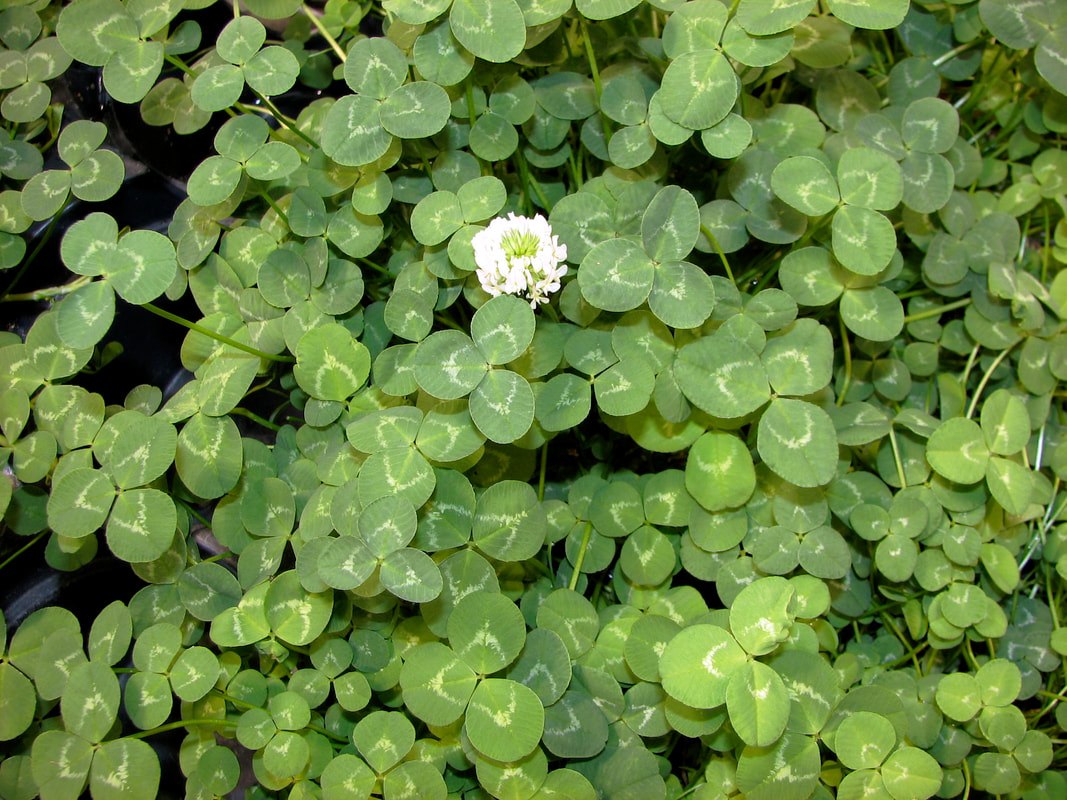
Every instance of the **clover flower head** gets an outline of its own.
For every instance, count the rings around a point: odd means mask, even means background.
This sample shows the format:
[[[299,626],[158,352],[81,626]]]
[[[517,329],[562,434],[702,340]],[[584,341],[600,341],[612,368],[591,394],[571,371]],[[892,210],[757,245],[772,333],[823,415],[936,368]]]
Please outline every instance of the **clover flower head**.
[[[562,263],[567,257],[567,247],[559,243],[545,218],[539,214],[531,218],[509,213],[507,217],[496,218],[472,239],[478,278],[483,289],[492,296],[503,294],[523,295],[529,301],[532,308],[549,301],[549,295],[560,290],[562,276],[567,272],[567,266]]]

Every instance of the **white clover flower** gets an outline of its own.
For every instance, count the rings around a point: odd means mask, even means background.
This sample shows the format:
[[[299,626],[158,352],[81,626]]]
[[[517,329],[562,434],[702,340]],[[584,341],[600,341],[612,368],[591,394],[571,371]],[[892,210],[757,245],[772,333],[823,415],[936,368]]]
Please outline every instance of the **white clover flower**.
[[[560,280],[567,271],[567,266],[562,263],[567,258],[567,247],[559,243],[545,218],[540,214],[530,218],[509,213],[507,218],[496,218],[486,228],[475,235],[472,240],[478,277],[483,289],[492,296],[503,294],[524,295],[532,307],[548,302],[550,294],[560,289]]]

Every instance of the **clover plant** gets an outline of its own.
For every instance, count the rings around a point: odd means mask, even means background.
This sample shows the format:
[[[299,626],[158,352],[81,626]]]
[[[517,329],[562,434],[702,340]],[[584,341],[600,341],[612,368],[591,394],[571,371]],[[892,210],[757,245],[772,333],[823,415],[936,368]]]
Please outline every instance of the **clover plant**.
[[[1067,5],[1029,0],[326,0],[69,0],[12,0],[0,12],[0,301],[31,320],[0,333],[0,582],[36,554],[60,574],[116,558],[141,587],[129,596],[100,585],[98,606],[0,613],[0,796],[14,800],[144,800],[172,790],[191,798],[602,800],[1067,797],[1067,408]],[[71,71],[92,75],[107,97],[157,131],[208,143],[165,230],[134,226],[104,202],[120,191],[132,163],[115,132],[72,102]],[[125,368],[115,318],[131,305],[166,319],[187,380],[107,394],[108,375]],[[160,764],[166,733],[176,738],[182,789]]]

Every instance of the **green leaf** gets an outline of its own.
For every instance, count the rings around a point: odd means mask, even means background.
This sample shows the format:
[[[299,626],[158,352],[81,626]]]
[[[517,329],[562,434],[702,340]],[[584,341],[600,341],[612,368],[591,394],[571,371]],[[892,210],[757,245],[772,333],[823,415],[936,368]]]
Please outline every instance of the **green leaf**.
[[[305,334],[298,343],[296,350],[297,362],[293,373],[302,388],[310,395],[318,399],[344,401],[356,391],[366,380],[370,371],[370,356],[366,347],[354,338],[346,328],[338,323],[319,327]]]
[[[77,800],[85,788],[94,754],[92,745],[82,737],[60,730],[45,730],[33,740],[31,755],[31,769],[36,787],[43,797],[58,800]]]
[[[766,655],[788,638],[795,614],[796,588],[785,579],[777,576],[771,576],[758,579],[741,590],[730,607],[730,628],[739,644],[752,656]]]
[[[835,208],[840,200],[837,184],[829,169],[821,160],[808,156],[794,156],[781,161],[771,174],[771,185],[776,195],[795,209],[809,216],[820,216],[829,212]]]
[[[322,632],[329,620],[333,605],[333,590],[321,592],[308,592],[304,590],[295,571],[289,570],[278,575],[271,583],[264,601],[267,619],[273,632],[284,642],[298,646],[308,644]]]
[[[451,191],[436,191],[420,200],[413,210],[411,218],[412,232],[416,239],[425,245],[435,245],[444,242],[464,224],[463,213],[458,196]]]
[[[867,288],[850,289],[844,293],[839,308],[841,316],[849,330],[861,337],[879,342],[890,341],[900,333],[904,324],[904,309],[898,297],[887,286],[875,286]]]
[[[0,741],[9,741],[21,735],[33,722],[36,710],[36,692],[30,680],[14,666],[6,662],[0,664]]]
[[[712,127],[729,113],[737,99],[739,88],[739,81],[726,57],[716,50],[700,50],[679,55],[668,66],[663,76],[659,97],[662,110],[669,119],[686,128],[697,130]]]
[[[430,556],[415,548],[403,548],[389,554],[383,561],[380,570],[380,579],[383,586],[394,596],[411,603],[424,603],[432,601],[441,593],[443,582],[439,568]]]
[[[196,496],[208,499],[221,497],[235,486],[241,475],[243,453],[240,434],[232,418],[228,416],[212,417],[197,413],[187,421],[178,437],[174,461],[178,474],[182,481]]]
[[[956,109],[949,103],[937,97],[927,97],[915,100],[906,107],[901,123],[901,134],[904,144],[911,150],[928,154],[943,153],[949,150],[956,141],[959,131],[959,118]]]
[[[266,29],[260,21],[250,16],[240,16],[230,21],[218,35],[215,46],[219,55],[230,63],[239,65],[248,61],[264,44],[266,40]]]
[[[472,54],[489,62],[504,63],[516,57],[524,48],[526,41],[526,25],[523,14],[515,0],[457,0],[452,4],[449,21],[453,35]]]
[[[773,34],[792,29],[806,18],[816,4],[810,0],[782,0],[769,9],[756,0],[742,0],[737,9],[737,19],[741,26],[749,33],[756,36]]]
[[[382,37],[373,37],[355,41],[350,49],[343,68],[345,81],[352,90],[360,94],[384,100],[403,85],[408,75],[407,61],[403,53],[390,39]],[[418,21],[404,20],[417,24],[430,21],[432,17]]]
[[[420,645],[409,652],[400,674],[400,682],[405,704],[416,717],[431,725],[449,725],[462,717],[477,683],[474,671],[447,647],[439,642],[428,642]]]
[[[119,190],[125,177],[125,168],[121,157],[108,150],[100,150],[91,154],[72,169],[71,176],[71,190],[75,197],[92,202],[101,202],[110,198]]]
[[[472,530],[474,543],[486,555],[499,561],[523,561],[536,555],[544,544],[547,531],[547,520],[534,488],[525,482],[502,480],[488,487],[478,499]]]
[[[348,753],[341,753],[332,758],[322,771],[319,781],[321,786],[324,800],[368,800],[375,785],[375,775],[365,763],[355,755]]]
[[[57,330],[64,343],[73,348],[93,347],[103,339],[111,325],[115,314],[115,294],[110,284],[104,281],[94,281],[84,286],[80,287],[63,299],[58,308]]]
[[[124,103],[139,103],[157,82],[164,60],[164,46],[162,42],[154,41],[133,41],[125,43],[111,54],[103,70],[103,83],[108,92],[117,100]]]
[[[60,704],[64,725],[70,732],[90,742],[101,742],[116,722],[120,699],[119,682],[108,665],[89,661],[72,670]]]
[[[730,722],[737,734],[746,744],[757,747],[766,747],[776,742],[785,730],[790,714],[790,697],[778,673],[763,663],[752,660],[733,672],[728,684],[726,701]]]
[[[469,593],[457,603],[448,619],[448,637],[453,650],[468,666],[480,675],[490,674],[504,668],[518,656],[526,640],[526,626],[521,613],[512,601],[500,594],[481,591]]]
[[[745,797],[754,800],[799,800],[810,796],[818,783],[821,763],[818,746],[813,738],[788,731],[770,748],[745,747],[738,760],[736,772],[736,786]]]
[[[490,365],[506,364],[520,357],[529,347],[533,340],[536,326],[534,314],[528,303],[512,295],[500,295],[490,299],[476,311],[470,322],[471,337]]]
[[[713,416],[728,418],[741,417],[759,408],[770,398],[770,389],[765,372],[756,353],[745,343],[738,340],[726,332],[718,332],[685,345],[678,352],[673,370],[679,386],[692,403]]]
[[[514,372],[504,369],[494,369],[487,373],[471,394],[469,408],[472,420],[481,432],[489,439],[500,444],[508,444],[524,436],[533,423],[535,403],[533,392],[526,379]]]
[[[445,90],[436,84],[428,81],[417,81],[406,84],[390,94],[380,107],[380,118],[382,127],[393,135],[403,139],[416,139],[429,137],[439,132],[448,121],[451,111],[451,103]]]
[[[760,357],[767,374],[771,388],[778,394],[795,395],[805,395],[812,394],[826,387],[831,381],[833,365],[833,341],[829,329],[812,319],[804,318],[798,320],[783,334],[769,340]]]
[[[968,484],[976,483],[985,477],[989,454],[981,428],[972,419],[954,418],[943,423],[930,435],[926,448],[926,459],[939,475],[957,483]]]
[[[829,0],[829,7],[834,16],[854,27],[878,30],[894,28],[903,21],[909,7],[908,0]]]
[[[1063,25],[1061,20],[1060,27],[1051,30],[1039,42],[1034,54],[1034,60],[1036,68],[1043,78],[1057,91],[1061,94],[1067,93],[1067,66],[1063,61],[1062,55],[1067,44],[1067,28]]]
[[[238,102],[245,85],[244,75],[240,68],[231,64],[223,64],[210,67],[198,75],[190,88],[190,97],[194,105],[205,112],[213,112],[222,111]]]
[[[887,789],[894,800],[904,800],[914,798],[921,800],[934,796],[942,786],[943,775],[941,767],[931,755],[917,747],[905,746],[892,753],[881,767],[881,774]]]
[[[153,301],[166,291],[173,281],[177,271],[175,248],[166,236],[151,230],[134,230],[124,235],[118,243],[118,248],[109,265],[101,272],[119,295],[129,303],[142,304]]]
[[[599,624],[594,607],[585,597],[573,590],[560,588],[555,590],[544,599],[537,611],[536,619],[537,627],[555,632],[562,640],[572,659],[576,660],[591,649],[599,631]]]
[[[415,730],[411,723],[402,712],[375,711],[362,718],[352,731],[352,739],[357,748],[372,769],[381,774],[398,763],[408,754],[415,742]]]
[[[102,67],[106,63],[108,56],[124,43],[135,40],[138,33],[135,21],[118,0],[81,0],[62,10],[56,30],[60,43],[67,52],[76,59],[92,66]]]
[[[1007,390],[1001,389],[989,395],[982,404],[980,423],[989,450],[996,455],[1007,456],[1013,455],[1025,447],[1030,435],[1030,418],[1025,405],[1021,399]]]
[[[48,522],[50,527],[62,536],[73,538],[88,536],[104,525],[116,496],[116,488],[102,471],[89,468],[77,468],[65,473],[55,483],[48,499]]]
[[[120,489],[127,489],[145,485],[162,475],[173,462],[177,443],[177,432],[174,426],[156,417],[145,417],[136,412],[127,412],[120,417],[112,417],[101,430],[100,436],[109,436],[108,447],[97,447],[97,455],[105,470]]]
[[[109,548],[119,558],[130,563],[140,563],[152,561],[158,558],[169,548],[177,526],[177,512],[173,501],[169,495],[157,489],[134,489],[120,492],[114,503],[106,528],[106,536]]]
[[[704,433],[693,445],[686,460],[685,481],[687,491],[705,508],[712,512],[742,506],[751,496],[756,484],[756,477],[751,455],[743,442],[735,435],[723,432]]]
[[[652,288],[648,298],[649,308],[655,316],[665,324],[678,329],[696,328],[702,325],[713,312],[715,304],[715,288],[707,273],[687,260],[662,263],[656,269]]]
[[[243,66],[243,76],[251,90],[267,96],[281,95],[290,90],[296,82],[300,68],[299,62],[292,52],[281,46],[271,45],[258,52]]]
[[[155,751],[146,742],[136,739],[119,739],[103,744],[93,757],[90,773],[90,787],[93,797],[99,800],[148,800],[157,796],[160,782],[160,763]]]
[[[593,306],[608,311],[627,311],[641,305],[649,295],[655,274],[654,264],[647,254],[633,242],[627,239],[607,239],[593,247],[582,261],[577,274],[583,297]]]
[[[691,252],[700,234],[699,228],[700,224],[699,210],[696,201],[689,192],[677,186],[668,186],[658,191],[642,215],[641,224],[642,243],[645,251],[655,262],[675,261],[683,259]]]
[[[887,267],[896,251],[896,235],[891,222],[880,212],[858,206],[845,205],[837,210],[832,221],[832,244],[834,256],[847,269],[857,274],[866,276],[875,275]]]
[[[464,727],[472,745],[485,756],[500,761],[517,761],[533,751],[544,733],[545,711],[536,694],[526,686],[507,679],[489,678],[480,682],[472,694],[466,715]]]
[[[338,163],[347,166],[362,166],[370,164],[385,155],[393,139],[391,135],[380,126],[379,115],[380,102],[364,95],[348,95],[341,98],[331,106],[324,121],[321,142],[325,154]]]
[[[664,690],[671,696],[687,706],[699,709],[710,709],[724,704],[727,699],[727,689],[733,674],[746,663],[747,657],[744,650],[724,628],[710,624],[696,624],[685,628],[669,641],[661,657],[659,666]]]
[[[764,462],[778,475],[796,486],[811,487],[828,484],[835,477],[837,469],[838,444],[833,422],[822,408],[805,401],[782,398],[774,399],[758,422],[757,449]]]
[[[864,147],[847,149],[842,155],[837,166],[837,183],[840,188],[841,198],[845,203],[867,209],[886,211],[894,209],[902,199],[903,185],[900,167],[894,159],[880,151]]]

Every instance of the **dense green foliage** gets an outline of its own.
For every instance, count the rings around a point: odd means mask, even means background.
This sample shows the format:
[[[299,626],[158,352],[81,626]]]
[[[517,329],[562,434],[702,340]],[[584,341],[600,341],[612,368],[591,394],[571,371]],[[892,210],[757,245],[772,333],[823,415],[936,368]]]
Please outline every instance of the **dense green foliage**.
[[[109,551],[144,582],[83,627],[68,608],[43,608],[9,632],[0,614],[0,796],[14,800],[153,799],[161,776],[153,736],[183,729],[180,759],[189,798],[221,797],[254,774],[253,798],[575,800],[1067,797],[1067,491],[1067,153],[1067,5],[1029,0],[653,0],[329,0],[322,9],[291,0],[244,1],[215,35],[193,14],[213,0],[14,0],[0,17],[0,271],[5,305],[46,301],[28,332],[0,332],[0,581],[37,544],[55,569],[73,572]],[[137,229],[93,206],[118,192],[126,172],[102,122],[74,119],[52,95],[75,62],[99,69],[105,91],[155,126],[214,133],[214,150],[195,168],[167,233]],[[170,394],[146,384],[119,398],[92,393],[78,379],[118,357],[110,326],[124,303],[170,318],[190,381]],[[556,294],[550,265],[511,293],[490,296],[479,255],[494,218],[544,216],[568,267]],[[58,248],[69,277],[50,287],[35,280],[38,257],[63,213],[75,215]],[[190,296],[202,316],[186,321],[169,309]],[[513,238],[509,257],[540,240]]]

